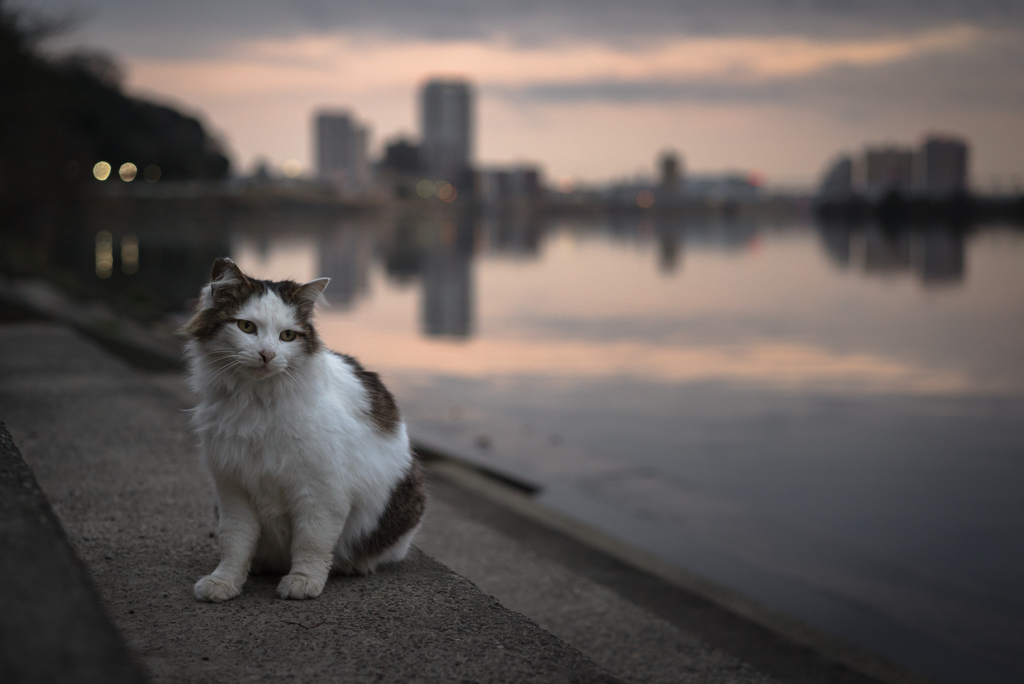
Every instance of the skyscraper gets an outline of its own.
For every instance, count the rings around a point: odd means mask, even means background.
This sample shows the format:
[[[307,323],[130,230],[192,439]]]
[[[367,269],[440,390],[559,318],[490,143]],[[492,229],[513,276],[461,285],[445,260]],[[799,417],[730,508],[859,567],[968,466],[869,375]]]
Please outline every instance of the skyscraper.
[[[874,201],[892,190],[909,196],[913,188],[913,165],[914,153],[912,149],[899,147],[886,147],[872,148],[865,149],[863,157],[857,160],[853,172],[854,187]]]
[[[671,197],[675,195],[679,192],[683,175],[682,161],[679,156],[675,151],[667,150],[662,153],[659,160],[660,176],[660,190],[667,197]]]
[[[432,181],[444,180],[456,186],[459,191],[468,195],[472,185],[473,95],[470,84],[464,81],[434,79],[425,84],[421,94],[421,121],[422,133],[421,156],[425,172]]]
[[[348,112],[336,112],[324,111],[317,114],[315,121],[317,158],[317,175],[321,180],[331,182],[349,191],[356,191],[367,188],[370,181],[370,173],[366,150],[368,134],[366,127],[359,125]]]
[[[951,136],[941,136],[933,135],[925,139],[920,152],[920,170],[918,175],[921,188],[928,197],[938,199],[946,198],[967,191],[968,145],[961,139]]]

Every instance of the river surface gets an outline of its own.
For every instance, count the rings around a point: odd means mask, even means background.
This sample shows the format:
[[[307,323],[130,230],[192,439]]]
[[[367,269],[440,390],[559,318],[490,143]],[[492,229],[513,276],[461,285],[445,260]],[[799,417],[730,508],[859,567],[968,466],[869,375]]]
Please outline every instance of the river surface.
[[[671,223],[641,217],[573,222],[459,218],[453,215],[311,227],[282,221],[270,228],[238,225],[229,232],[229,251],[242,268],[263,278],[332,279],[318,327],[329,346],[356,356],[393,388],[415,437],[540,488],[538,500],[662,558],[935,678],[948,682],[1024,682],[1024,232],[1006,227],[906,231],[749,222]],[[139,272],[146,268],[143,236]]]

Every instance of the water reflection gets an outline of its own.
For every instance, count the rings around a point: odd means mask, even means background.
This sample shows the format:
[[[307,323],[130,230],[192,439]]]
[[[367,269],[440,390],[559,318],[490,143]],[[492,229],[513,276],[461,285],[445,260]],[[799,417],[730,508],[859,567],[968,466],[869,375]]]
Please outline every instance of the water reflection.
[[[475,242],[475,227],[471,218],[466,216],[456,220],[444,219],[431,226],[428,234],[437,237],[425,248],[422,260],[423,293],[422,298],[422,318],[423,332],[430,336],[469,337],[473,328],[473,282],[472,259]]]
[[[435,212],[374,219],[280,214],[154,211],[123,208],[94,217],[76,253],[83,271],[96,281],[97,233],[104,231],[104,267],[137,236],[138,272],[130,276],[115,262],[102,286],[152,282],[166,300],[184,305],[207,278],[212,258],[227,253],[258,278],[332,278],[318,326],[328,346],[353,354],[382,374],[398,396],[413,433],[490,467],[542,485],[544,502],[643,548],[892,657],[954,665],[1009,662],[999,650],[1009,634],[1020,645],[1024,591],[1019,575],[1024,512],[1020,503],[1024,425],[1024,276],[1024,235],[1012,229],[896,228],[869,224],[775,225],[750,219],[698,220],[654,214],[553,221],[536,214]]]
[[[545,230],[545,223],[541,217],[531,213],[496,212],[486,215],[480,222],[480,231],[483,237],[483,242],[488,252],[512,255],[532,256],[539,253]]]
[[[141,203],[122,203],[101,207],[86,222],[91,235],[64,242],[61,259],[111,292],[142,292],[163,311],[186,309],[205,278],[210,261],[229,252],[255,270],[273,272],[278,277],[310,278],[324,275],[333,279],[326,296],[339,311],[348,310],[369,295],[371,269],[379,262],[393,284],[415,286],[420,293],[420,332],[429,337],[470,338],[477,330],[474,261],[480,258],[542,258],[554,224],[535,212],[403,214],[393,218],[338,219],[287,213],[271,216],[248,213],[229,214],[219,207],[166,203],[158,207]],[[820,242],[832,263],[874,278],[913,275],[925,286],[961,286],[965,277],[968,230],[943,226],[900,229],[889,225],[826,223],[816,226]],[[680,275],[687,249],[741,252],[759,249],[772,227],[751,219],[699,221],[664,214],[643,216],[613,215],[597,220],[558,224],[558,231],[579,235],[599,234],[652,249],[652,267],[664,276]]]
[[[663,274],[672,274],[679,268],[682,255],[681,233],[683,228],[682,222],[668,217],[658,219],[656,226],[658,241],[659,268]]]
[[[965,230],[943,226],[900,230],[877,225],[859,226],[825,223],[819,229],[822,243],[831,259],[840,266],[856,268],[866,274],[885,276],[914,273],[925,286],[959,284],[964,280],[965,256]]]
[[[319,257],[318,277],[329,277],[331,281],[329,287],[324,293],[331,304],[343,309],[351,307],[358,299],[367,294],[369,283],[369,273],[374,254],[374,234],[372,225],[358,224],[352,226],[324,232],[320,235],[317,250]]]

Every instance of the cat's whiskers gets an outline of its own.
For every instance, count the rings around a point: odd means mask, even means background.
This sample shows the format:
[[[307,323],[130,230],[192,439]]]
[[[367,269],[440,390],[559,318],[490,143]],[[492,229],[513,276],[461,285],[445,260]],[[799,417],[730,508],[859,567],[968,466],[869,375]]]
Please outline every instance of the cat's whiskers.
[[[215,381],[224,379],[226,374],[229,370],[231,374],[226,376],[229,378],[237,374],[242,364],[234,363],[228,364],[227,362],[208,377],[207,382],[213,383]]]

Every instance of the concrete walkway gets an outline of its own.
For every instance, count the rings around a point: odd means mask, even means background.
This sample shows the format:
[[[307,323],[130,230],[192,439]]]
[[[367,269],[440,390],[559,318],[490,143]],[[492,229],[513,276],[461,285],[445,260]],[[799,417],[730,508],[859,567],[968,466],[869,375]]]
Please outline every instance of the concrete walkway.
[[[181,401],[68,329],[48,323],[0,326],[0,412],[26,459],[35,472],[75,550],[85,564],[106,611],[152,679],[172,681],[404,681],[612,682],[617,680],[580,653],[518,613],[512,612],[424,553],[415,551],[407,562],[369,578],[333,578],[319,600],[289,603],[274,598],[275,577],[253,578],[240,598],[222,605],[198,604],[192,596],[192,583],[216,564],[211,488],[199,470]],[[38,601],[58,589],[40,583]]]
[[[518,681],[767,683],[772,681],[865,683],[871,681],[747,622],[513,513],[440,467],[427,468],[432,500],[417,549],[406,562],[367,578],[331,578],[322,597],[310,602],[283,602],[274,597],[275,577],[252,577],[240,599],[222,605],[198,604],[192,597],[192,583],[217,565],[212,489],[199,467],[183,411],[191,404],[179,375],[144,375],[67,328],[50,322],[0,324],[0,415],[51,502],[77,556],[84,562],[104,609],[150,678],[172,681]]]

